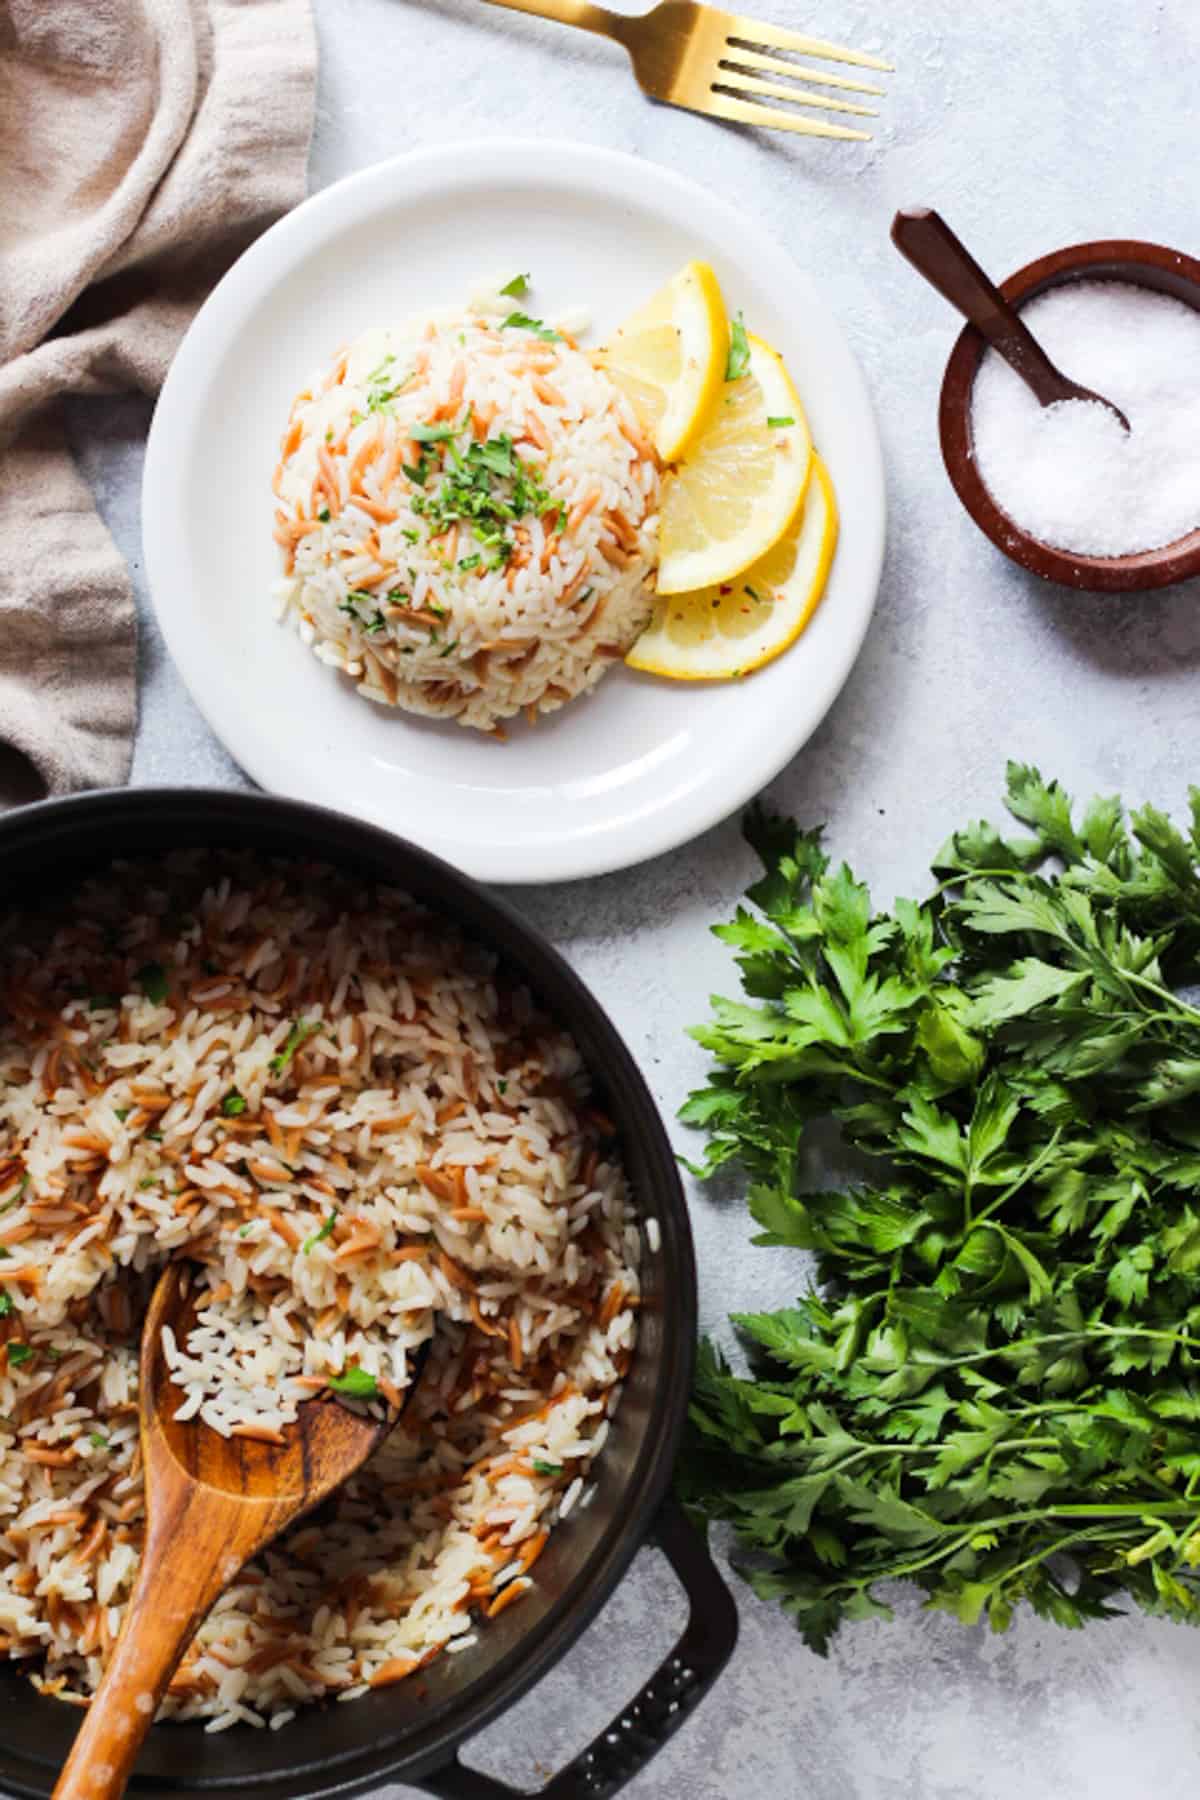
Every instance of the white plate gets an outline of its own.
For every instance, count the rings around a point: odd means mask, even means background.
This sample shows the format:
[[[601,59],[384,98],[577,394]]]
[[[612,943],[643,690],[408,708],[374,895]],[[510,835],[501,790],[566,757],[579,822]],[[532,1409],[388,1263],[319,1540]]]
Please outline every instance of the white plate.
[[[772,778],[814,731],[848,675],[873,610],[883,551],[885,502],[879,442],[863,379],[840,330],[803,274],[744,213],[662,167],[621,154],[567,143],[493,140],[425,150],[370,168],[319,193],[267,232],[227,274],[197,316],[171,368],[150,433],[144,484],[144,541],[151,592],[168,646],[209,724],[251,776],[268,789],[322,803],[397,830],[484,880],[533,883],[611,871],[677,846],[730,813]],[[474,283],[500,269],[533,271],[535,312],[586,304],[601,335],[691,257],[711,261],[731,306],[786,356],[839,494],[843,530],[828,592],[811,626],[791,653],[741,683],[677,685],[617,667],[593,693],[500,744],[469,730],[379,709],[316,659],[273,615],[270,590],[279,573],[268,482],[292,396],[338,344],[369,326],[463,298]]]

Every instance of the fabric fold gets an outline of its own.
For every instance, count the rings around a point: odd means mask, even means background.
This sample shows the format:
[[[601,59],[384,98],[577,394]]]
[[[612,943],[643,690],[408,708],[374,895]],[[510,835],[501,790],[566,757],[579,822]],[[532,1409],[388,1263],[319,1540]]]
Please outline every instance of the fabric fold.
[[[259,232],[303,197],[315,99],[316,46],[309,0],[0,0],[0,170],[7,202],[0,220],[0,745],[27,758],[50,795],[127,779],[136,717],[136,614],[129,576],[69,452],[61,407],[67,396],[157,392],[185,327],[214,281]],[[28,775],[11,754],[0,756],[0,807],[28,796]]]

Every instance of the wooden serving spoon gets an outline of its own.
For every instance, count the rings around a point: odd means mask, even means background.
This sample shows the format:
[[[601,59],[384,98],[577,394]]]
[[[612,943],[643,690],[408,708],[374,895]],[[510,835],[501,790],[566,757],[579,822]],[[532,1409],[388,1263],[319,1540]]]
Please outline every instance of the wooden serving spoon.
[[[171,1264],[158,1281],[144,1323],[140,1355],[140,1432],[145,1479],[146,1527],[142,1559],[122,1629],[99,1688],[88,1709],[53,1794],[53,1800],[119,1800],[164,1693],[184,1650],[214,1603],[247,1562],[299,1516],[318,1504],[364,1463],[400,1417],[394,1408],[383,1421],[358,1415],[327,1395],[300,1405],[297,1422],[283,1427],[283,1445],[223,1436],[197,1418],[181,1421],[173,1417],[181,1402],[161,1348],[162,1329],[169,1324],[182,1344],[190,1328],[196,1301],[183,1277],[187,1264]],[[404,1397],[412,1394],[419,1365]]]
[[[1044,408],[1066,399],[1096,402],[1108,409],[1128,433],[1130,426],[1127,416],[1109,399],[1070,380],[1052,363],[1020,317],[938,213],[928,208],[898,210],[891,229],[892,242],[932,286],[967,318],[1027,384]]]

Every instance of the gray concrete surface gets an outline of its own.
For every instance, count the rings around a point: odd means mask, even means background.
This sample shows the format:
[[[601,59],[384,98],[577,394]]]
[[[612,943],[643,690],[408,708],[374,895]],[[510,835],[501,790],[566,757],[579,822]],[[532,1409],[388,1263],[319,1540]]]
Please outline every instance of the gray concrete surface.
[[[741,132],[645,102],[609,46],[467,0],[315,0],[323,55],[314,185],[417,143],[513,132],[583,138],[684,168],[765,222],[823,285],[863,362],[878,407],[889,472],[893,524],[878,615],[854,675],[818,735],[772,786],[773,798],[807,821],[828,820],[832,844],[869,876],[885,901],[920,884],[928,855],[953,824],[996,807],[1007,755],[1035,760],[1071,785],[1177,806],[1199,769],[1195,752],[1200,591],[1118,601],[1045,590],[999,559],[962,514],[942,474],[934,431],[937,384],[954,329],[949,315],[889,247],[886,228],[896,205],[936,203],[1000,274],[1054,245],[1099,236],[1142,236],[1196,251],[1200,236],[1193,175],[1200,11],[1193,0],[1014,0],[1000,8],[943,0],[753,0],[760,14],[892,55],[897,69],[875,143],[846,149]],[[741,1592],[742,1637],[733,1665],[696,1718],[629,1790],[630,1800],[1059,1800],[1191,1800],[1200,1778],[1200,1633],[1134,1618],[1072,1635],[1025,1616],[994,1639],[902,1601],[897,1623],[852,1626],[826,1662],[809,1655],[782,1617]],[[517,903],[570,957],[616,1016],[670,1116],[703,1063],[683,1032],[730,977],[726,955],[706,929],[731,906],[750,867],[734,821],[666,858],[604,880],[516,893]],[[471,1759],[530,1787],[610,1716],[653,1666],[683,1610],[669,1576],[648,1553],[563,1669],[474,1745]],[[142,712],[134,780],[238,783],[243,779],[202,723],[165,655],[143,595]],[[785,1254],[752,1249],[737,1200],[692,1192],[705,1322],[715,1327],[730,1307],[789,1298],[797,1277]],[[88,408],[86,464],[122,548],[139,568],[138,485],[144,407]]]

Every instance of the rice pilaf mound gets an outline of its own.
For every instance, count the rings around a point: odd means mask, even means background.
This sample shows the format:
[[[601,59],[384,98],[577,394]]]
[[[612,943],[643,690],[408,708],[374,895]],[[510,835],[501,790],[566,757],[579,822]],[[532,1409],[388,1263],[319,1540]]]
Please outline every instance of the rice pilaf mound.
[[[534,720],[594,686],[645,627],[653,599],[647,584],[656,560],[660,479],[657,458],[626,396],[592,356],[497,296],[482,296],[469,308],[366,333],[340,354],[294,402],[275,475],[275,535],[286,561],[276,600],[318,657],[351,677],[368,699],[491,732],[520,710]]]
[[[473,1643],[476,1623],[520,1599],[550,1528],[580,1500],[590,1461],[602,1447],[635,1340],[638,1238],[609,1124],[595,1109],[577,1047],[490,956],[399,893],[359,885],[318,866],[194,852],[116,867],[36,915],[0,917],[0,1650],[25,1661],[42,1690],[78,1700],[95,1690],[133,1582],[144,1523],[136,1406],[138,1326],[157,1267],[173,1254],[199,1263],[208,1298],[175,1363],[184,1406],[225,1431],[276,1432],[302,1398],[356,1370],[352,1394],[397,1396],[409,1379],[411,1350],[433,1334],[429,1359],[400,1427],[315,1523],[302,1520],[224,1593],[187,1651],[162,1710],[223,1725],[285,1723],[302,1701],[351,1697]]]

